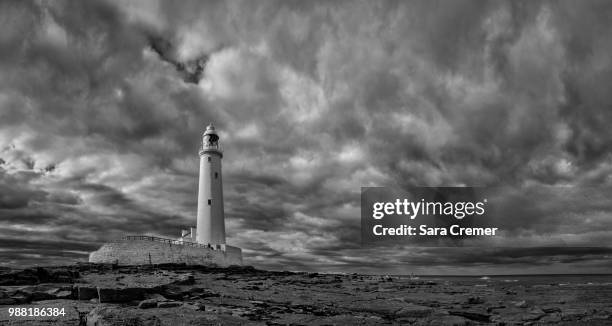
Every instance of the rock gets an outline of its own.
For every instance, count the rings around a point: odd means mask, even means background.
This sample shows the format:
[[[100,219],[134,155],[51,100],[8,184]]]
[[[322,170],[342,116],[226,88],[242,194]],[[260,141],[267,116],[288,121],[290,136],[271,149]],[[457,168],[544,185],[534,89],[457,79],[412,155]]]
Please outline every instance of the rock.
[[[195,293],[193,294],[201,298],[216,297],[220,297],[220,293],[214,292],[208,289],[203,289],[203,291]]]
[[[49,289],[45,292],[51,295],[55,295],[56,293],[60,291],[60,288],[53,288]]]
[[[187,274],[185,274],[179,275],[178,280],[174,282],[173,283],[173,284],[182,285],[190,285],[195,283],[195,278],[193,274],[191,273]]]
[[[397,311],[395,314],[396,317],[412,317],[419,318],[428,316],[433,310],[433,309],[429,307],[410,304],[410,305],[404,307]]]
[[[248,274],[255,273],[258,271],[252,266],[246,266],[232,265],[230,266],[225,268],[225,270],[232,274]],[[290,273],[292,272],[287,272]]]
[[[432,325],[449,326],[464,326],[471,325],[474,323],[469,320],[465,318],[458,316],[446,315],[448,316],[437,317]]]
[[[71,283],[74,279],[79,277],[79,273],[68,269],[62,269],[56,270],[39,267],[35,269],[26,269],[3,274],[0,281],[0,285],[33,285],[41,283]]]
[[[355,312],[364,313],[371,313],[379,315],[388,316],[392,316],[407,305],[396,301],[392,301],[377,299],[378,300],[366,301],[360,301],[345,305],[346,308]]]
[[[560,324],[561,322],[561,315],[556,313],[554,314],[548,314],[544,316],[535,323],[539,324]]]
[[[137,309],[112,305],[100,305],[90,311],[86,317],[86,325],[91,326],[105,326],[126,325],[150,326],[173,325],[226,325],[230,326],[249,325],[261,325],[266,323],[254,323],[242,318],[226,315],[207,314],[200,311],[196,311],[189,309],[181,309],[178,316],[176,309]]]
[[[158,301],[155,299],[148,299],[142,301],[138,304],[138,308],[141,309],[146,309],[153,308],[157,307]]]
[[[462,311],[455,311],[451,310],[450,312],[449,310],[449,315],[451,315],[463,317],[472,320],[482,322],[489,322],[490,320],[490,315],[483,314],[478,312]]]
[[[0,305],[12,305],[17,304],[17,300],[16,300],[13,298],[4,298],[0,299]]]
[[[487,313],[492,313],[490,312],[498,313],[494,311],[500,309],[504,309],[507,307],[503,305],[498,305],[496,306],[490,306],[486,308]]]
[[[561,312],[561,309],[558,307],[553,306],[551,307],[544,307],[543,306],[542,311],[546,313],[550,313]]]
[[[587,311],[585,309],[575,308],[573,309],[564,309],[561,316],[563,321],[573,321],[578,320],[587,315]]]
[[[55,283],[72,283],[74,279],[79,278],[79,272],[66,269],[52,271],[49,277],[49,281]]]
[[[26,304],[31,302],[31,298],[25,295],[17,295],[9,297],[14,300],[16,304]]]
[[[485,302],[481,297],[469,297],[467,301],[468,304],[481,304]]]
[[[28,297],[30,301],[34,301],[51,300],[56,298],[53,293],[60,290],[58,288],[53,288],[49,290],[47,286],[38,286],[34,287],[26,287],[22,288],[15,293]]]
[[[158,308],[167,308],[178,307],[182,305],[182,302],[172,301],[166,301],[164,302],[158,302],[157,305]]]
[[[100,326],[109,325],[201,324],[228,325],[334,325],[350,324],[357,325],[408,324],[419,325],[479,325],[484,323],[505,325],[578,324],[604,325],[612,319],[612,302],[609,295],[612,287],[605,285],[600,287],[590,286],[541,289],[490,283],[488,288],[477,288],[470,284],[456,284],[450,281],[441,281],[435,286],[427,285],[425,280],[393,279],[393,283],[381,282],[379,276],[354,276],[338,277],[326,274],[311,275],[307,273],[259,272],[244,276],[216,267],[176,267],[166,270],[156,267],[126,267],[121,275],[117,269],[111,271],[110,266],[99,267],[95,273],[90,270],[82,271],[82,282],[64,285],[44,283],[35,285],[0,287],[0,311],[28,299],[40,300],[50,296],[58,299],[80,298],[91,301],[69,302],[64,300],[44,301],[44,305],[79,306],[76,312],[70,309],[75,316],[83,313],[80,323]],[[44,272],[32,269],[20,276],[44,279]],[[97,306],[98,290],[96,286],[101,288],[103,303]],[[129,293],[129,288],[143,288],[135,293],[137,300]],[[505,295],[507,290],[516,290],[520,294],[513,296]],[[86,318],[87,313],[98,307],[109,307],[105,310],[97,310]],[[58,269],[46,268],[50,279]],[[558,299],[568,300],[566,305],[557,304]],[[190,273],[193,277],[194,285],[182,285],[191,283]],[[126,304],[104,304],[114,302]]]
[[[98,292],[96,287],[95,287],[87,285],[83,286],[78,286],[77,289],[77,299],[80,300],[89,300],[93,298],[98,298]]]
[[[46,292],[33,292],[31,296],[31,301],[38,301],[55,299],[55,296],[50,294]]]
[[[131,274],[136,272],[137,271],[132,268],[121,268],[117,270],[118,273],[125,274]]]
[[[50,277],[49,273],[47,269],[41,267],[37,267],[36,270],[26,269],[20,272],[18,272],[18,277],[25,279],[35,278],[37,281],[33,284],[39,284],[37,283],[48,281]]]
[[[204,304],[200,303],[187,303],[183,304],[184,307],[197,311],[205,311],[206,306]]]
[[[516,307],[523,308],[527,308],[528,306],[527,302],[524,300],[520,300],[522,301],[515,302],[514,304]]]
[[[162,295],[158,293],[153,293],[151,294],[147,294],[146,297],[148,299],[154,299],[159,302],[160,301],[170,301],[167,298]]]
[[[169,286],[164,288],[162,294],[167,298],[174,300],[182,300],[184,296],[189,294],[189,292],[187,292],[187,293],[183,291],[178,287],[173,286]]]
[[[540,319],[544,316],[547,315],[540,309],[532,309],[522,317],[522,320],[527,321],[536,321]]]
[[[144,298],[146,292],[144,288],[102,288],[98,287],[98,297],[100,303],[113,302],[120,302],[139,301]]]
[[[90,311],[86,319],[87,323],[85,324],[88,326],[108,326],[120,324],[121,325],[143,325],[142,319],[132,316],[124,316],[123,311],[115,308],[116,307],[99,306]],[[152,323],[148,325],[158,325],[162,323]]]
[[[245,312],[245,311],[239,308],[232,308],[217,306],[212,306],[206,305],[203,310],[204,310],[208,312],[212,312],[216,314],[223,315],[238,315]],[[291,311],[288,312],[291,313]]]
[[[60,291],[56,293],[55,294],[55,298],[58,299],[73,299],[73,296],[71,291]]]
[[[610,311],[593,309],[592,308],[591,315],[586,318],[585,320],[605,320],[610,319],[611,316]]]

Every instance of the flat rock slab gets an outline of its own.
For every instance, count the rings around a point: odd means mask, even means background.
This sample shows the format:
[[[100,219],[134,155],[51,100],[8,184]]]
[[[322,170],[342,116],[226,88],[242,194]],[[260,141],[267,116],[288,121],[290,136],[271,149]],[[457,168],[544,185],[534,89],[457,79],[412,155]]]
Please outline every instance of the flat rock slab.
[[[450,312],[449,310],[449,315],[457,316],[466,318],[474,321],[483,322],[489,322],[491,317],[490,315],[479,312],[469,311],[465,311],[461,310],[459,311],[455,310],[451,310]]]
[[[172,301],[163,301],[157,303],[157,308],[168,308],[179,307],[183,305],[183,303],[182,302]]]
[[[88,274],[81,277],[80,282],[94,286],[104,288],[116,288],[120,287],[143,288],[151,288],[162,285],[168,284],[193,282],[193,274],[185,272],[157,271],[151,272],[124,274],[117,273],[97,274]]]
[[[398,317],[402,318],[403,317],[407,317],[420,318],[429,316],[429,315],[435,310],[429,307],[428,307],[410,304],[408,304],[404,306],[399,310],[395,312],[395,316]]]
[[[265,325],[265,323],[259,322],[254,322],[229,315],[220,315],[199,311],[183,307],[179,307],[160,309],[153,309],[139,310],[118,306],[99,306],[90,311],[87,317],[87,326],[94,326],[148,325],[226,325],[230,326],[237,325]],[[180,322],[176,320],[179,318]]]
[[[129,302],[137,300],[141,300],[145,297],[147,289],[143,288],[130,287],[124,288],[102,288],[98,287],[98,299],[100,303],[104,303],[111,302],[115,303],[122,302]]]
[[[158,300],[154,299],[148,299],[142,301],[138,304],[138,308],[143,309],[157,308]]]
[[[96,299],[98,298],[98,294],[97,287],[89,284],[77,284],[76,286],[75,284],[76,291],[76,295],[78,300],[90,300],[95,298]]]
[[[360,325],[367,326],[390,325],[389,321],[377,316],[359,315],[344,314],[332,316],[319,317],[306,314],[287,314],[278,317],[280,318],[273,320],[278,325],[307,325],[316,326],[339,325]]]

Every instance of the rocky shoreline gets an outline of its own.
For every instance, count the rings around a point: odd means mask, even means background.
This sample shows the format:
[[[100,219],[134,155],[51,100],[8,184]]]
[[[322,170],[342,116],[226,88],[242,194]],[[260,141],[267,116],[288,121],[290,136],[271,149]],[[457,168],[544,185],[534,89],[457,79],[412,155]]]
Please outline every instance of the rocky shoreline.
[[[17,325],[47,325],[55,323],[65,325],[339,325],[477,325],[482,324],[505,325],[538,325],[545,324],[578,325],[612,325],[612,284],[587,285],[525,284],[490,284],[478,285],[436,280],[417,280],[406,278],[375,276],[262,271],[251,267],[214,268],[202,266],[168,265],[146,266],[118,266],[91,264],[82,264],[73,266],[38,268],[0,272],[0,324]],[[64,308],[65,316],[9,316],[8,307],[43,308]]]

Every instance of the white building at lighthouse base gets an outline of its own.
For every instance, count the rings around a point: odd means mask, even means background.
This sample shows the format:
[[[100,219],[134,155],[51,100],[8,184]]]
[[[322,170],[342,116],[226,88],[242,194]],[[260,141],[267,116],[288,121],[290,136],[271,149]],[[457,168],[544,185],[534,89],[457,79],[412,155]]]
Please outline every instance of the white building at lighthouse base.
[[[98,250],[90,253],[89,258],[89,262],[94,263],[115,264],[122,265],[137,265],[168,264],[173,263],[177,264],[198,265],[226,267],[233,265],[242,265],[242,252],[240,248],[224,244],[214,245],[204,245],[196,243],[170,239],[148,236],[127,236],[122,239],[106,243]]]

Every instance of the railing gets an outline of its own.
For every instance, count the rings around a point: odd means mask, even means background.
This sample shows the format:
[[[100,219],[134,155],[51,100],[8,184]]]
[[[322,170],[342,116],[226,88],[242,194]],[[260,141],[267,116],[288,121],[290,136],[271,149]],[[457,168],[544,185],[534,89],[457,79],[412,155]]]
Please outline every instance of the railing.
[[[139,240],[159,242],[166,243],[172,245],[179,245],[197,247],[202,248],[206,248],[214,250],[222,249],[220,245],[214,246],[210,244],[204,244],[186,241],[183,241],[165,238],[150,236],[138,235],[133,236],[126,236],[122,237],[122,240]]]
[[[214,149],[220,151],[222,151],[222,146],[220,144],[214,145],[208,145],[202,144],[201,148],[200,146],[200,151],[210,149]]]

